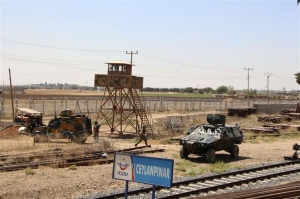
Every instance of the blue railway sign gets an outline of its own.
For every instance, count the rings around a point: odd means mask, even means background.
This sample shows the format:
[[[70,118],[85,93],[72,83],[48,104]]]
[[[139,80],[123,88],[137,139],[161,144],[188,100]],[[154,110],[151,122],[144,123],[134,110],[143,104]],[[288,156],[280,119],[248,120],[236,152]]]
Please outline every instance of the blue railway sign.
[[[114,156],[113,175],[111,176],[115,179],[130,181],[143,183],[160,186],[167,187],[171,187],[173,180],[173,173],[174,161],[173,159],[169,159],[150,157],[134,155],[127,154],[121,153],[115,153]]]

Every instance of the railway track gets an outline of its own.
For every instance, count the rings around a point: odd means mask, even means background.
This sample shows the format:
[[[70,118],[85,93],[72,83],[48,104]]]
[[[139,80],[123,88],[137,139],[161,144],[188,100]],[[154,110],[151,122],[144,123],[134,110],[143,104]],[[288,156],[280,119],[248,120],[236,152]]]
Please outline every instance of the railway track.
[[[243,199],[247,198],[256,199],[268,199],[272,198],[272,199],[295,198],[300,198],[300,181],[295,182],[282,185],[271,187],[252,190],[249,190],[237,192],[233,192],[220,195],[221,194],[215,195],[202,197],[194,198],[197,199],[216,199],[214,198],[231,199],[233,198],[238,199]]]
[[[146,146],[143,146],[119,150],[103,151],[98,150],[92,151],[88,151],[81,154],[77,155],[73,152],[62,151],[61,147],[56,149],[42,152],[34,153],[30,154],[28,153],[24,153],[12,155],[0,155],[0,171],[14,171],[24,169],[28,167],[33,168],[37,168],[40,166],[65,167],[72,165],[81,166],[85,166],[95,164],[105,164],[113,162],[113,153],[118,152],[123,152],[133,154],[139,154],[150,153],[163,152],[165,149],[151,149],[151,144]],[[149,147],[150,149],[144,150]]]
[[[300,170],[300,160],[295,161],[290,161],[269,165],[253,168],[240,170],[211,176],[182,181],[172,183],[172,188],[156,187],[156,197],[161,199],[174,198],[180,198],[197,195],[201,193],[206,193],[210,191],[215,191],[217,190],[235,186],[239,186],[243,184],[255,183],[255,182],[295,173],[299,174]],[[140,197],[147,198],[151,198],[152,187],[146,187],[148,188],[143,188],[129,191],[128,196],[131,196],[131,198],[136,198]],[[96,197],[94,197],[98,199],[111,198],[123,198],[125,193],[117,193],[109,195]],[[299,196],[299,188],[298,190],[298,196],[295,190],[296,197]]]

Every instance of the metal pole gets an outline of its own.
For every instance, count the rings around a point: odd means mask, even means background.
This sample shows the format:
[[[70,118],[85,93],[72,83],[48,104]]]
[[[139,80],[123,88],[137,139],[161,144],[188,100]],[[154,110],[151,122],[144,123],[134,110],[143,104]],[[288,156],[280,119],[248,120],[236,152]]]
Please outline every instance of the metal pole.
[[[126,51],[126,54],[131,54],[131,59],[130,63],[132,64],[132,55],[135,54],[138,54],[138,51],[137,51],[134,53],[132,51],[130,52]]]
[[[128,197],[128,180],[126,180],[125,189],[125,197],[123,198],[127,199]]]
[[[12,88],[11,73],[9,68],[9,73],[10,87],[11,102],[12,106],[12,119],[14,122],[14,108],[13,99]]]
[[[273,74],[269,73],[265,73],[265,74],[267,77],[267,94],[268,104],[269,102],[269,77]]]
[[[155,185],[153,185],[152,188],[152,199],[155,199],[155,193],[156,189],[155,191]]]
[[[249,71],[254,69],[252,68],[253,69],[247,68],[243,68],[246,70],[248,70],[248,74],[247,78],[248,82],[248,92],[247,93],[248,97],[247,95],[248,103],[248,108],[250,106],[249,103],[249,79],[250,81],[249,75]]]
[[[45,113],[44,108],[44,98],[42,98],[42,113],[44,114]]]

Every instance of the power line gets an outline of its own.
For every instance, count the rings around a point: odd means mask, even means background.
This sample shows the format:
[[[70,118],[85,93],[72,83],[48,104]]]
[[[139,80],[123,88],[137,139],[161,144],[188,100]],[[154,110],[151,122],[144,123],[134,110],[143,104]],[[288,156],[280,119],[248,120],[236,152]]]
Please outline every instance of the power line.
[[[20,58],[14,58],[4,57],[0,56],[1,59],[5,59],[10,60],[22,62],[33,63],[48,65],[52,65],[58,67],[64,66],[66,68],[71,68],[86,69],[81,67],[69,66],[72,65],[81,65],[83,64],[69,64],[61,63],[47,62],[41,61],[31,60]],[[98,66],[99,68],[99,65],[88,65],[91,66]],[[85,67],[86,65],[86,64],[84,65]]]
[[[24,75],[35,76],[54,76],[67,75],[81,73],[89,71],[92,71],[98,68],[97,66],[97,68],[89,69],[76,72],[67,73],[59,74],[51,74],[53,75],[47,74],[48,75],[40,74],[33,74],[23,73],[15,72],[15,73]]]
[[[215,69],[232,69],[239,70],[242,68],[219,68],[207,67],[194,65],[186,64],[178,62],[176,62],[165,59],[153,56],[145,54],[143,55],[142,53],[141,56],[149,57],[151,58],[152,56],[152,59],[156,59],[162,61],[171,63],[180,65],[193,67],[200,68]]]
[[[91,63],[103,63],[106,61],[89,61],[77,60],[73,60],[57,59],[46,58],[40,57],[25,56],[19,55],[5,54],[1,53],[1,56],[7,57],[18,58],[30,58],[34,59],[47,60],[59,61],[68,62],[76,62]]]
[[[242,79],[245,77],[240,76],[242,77],[227,77],[221,76],[223,77],[218,77],[214,76],[213,78],[203,78],[199,79],[199,77],[194,77],[196,78],[190,77],[185,77],[187,78],[180,76],[181,77],[169,76],[156,76],[148,75],[144,75],[144,77],[152,77],[163,78],[167,78],[182,79],[195,79],[200,80],[204,79],[202,80],[206,79],[204,80],[210,79],[208,80],[213,79],[211,80],[215,79],[219,80],[217,79]]]
[[[52,46],[37,44],[24,42],[11,40],[1,38],[0,37],[1,41],[12,43],[20,44],[24,45],[28,45],[38,47],[48,48],[64,50],[78,51],[93,52],[125,52],[123,51],[116,51],[102,50],[98,50],[82,49],[70,48],[62,47]]]

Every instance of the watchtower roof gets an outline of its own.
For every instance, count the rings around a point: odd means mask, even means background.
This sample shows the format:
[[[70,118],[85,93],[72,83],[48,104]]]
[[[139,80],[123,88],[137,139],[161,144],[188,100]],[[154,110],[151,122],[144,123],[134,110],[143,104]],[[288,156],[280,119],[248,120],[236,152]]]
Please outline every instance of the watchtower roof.
[[[104,64],[116,64],[129,65],[134,66],[134,64],[129,63],[119,60],[121,61],[107,62]]]

